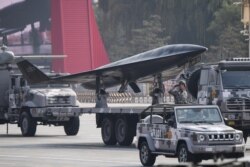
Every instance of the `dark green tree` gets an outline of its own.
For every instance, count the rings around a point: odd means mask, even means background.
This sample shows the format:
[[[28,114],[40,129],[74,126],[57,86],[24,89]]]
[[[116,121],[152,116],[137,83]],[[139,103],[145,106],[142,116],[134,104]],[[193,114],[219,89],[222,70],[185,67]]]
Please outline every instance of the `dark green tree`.
[[[133,29],[132,32],[132,38],[129,43],[130,45],[131,50],[131,54],[135,54],[149,50],[162,46],[166,45],[167,43],[170,39],[170,37],[165,35],[165,30],[166,29],[162,28],[161,19],[161,17],[157,15],[151,15],[149,18],[149,19],[143,21],[143,25],[142,28]]]
[[[166,36],[165,35],[164,30],[166,29],[162,28],[161,20],[160,16],[156,15],[152,15],[148,19],[143,21],[143,25],[141,28],[133,29],[131,32],[132,36],[130,40],[128,42],[126,39],[126,35],[125,30],[124,32],[122,28],[117,29],[119,30],[118,37],[115,42],[110,48],[110,54],[112,58],[112,61],[121,59],[122,58],[133,55],[162,46],[166,45],[170,37]]]
[[[242,56],[246,55],[247,45],[243,36],[239,33],[243,26],[240,22],[240,6],[233,5],[234,2],[239,0],[156,0],[99,0],[99,2],[97,10],[101,10],[102,15],[99,16],[100,28],[104,41],[112,60],[116,60],[125,56],[139,52],[145,48],[147,44],[136,44],[146,41],[154,46],[156,46],[148,40],[154,39],[156,42],[158,37],[172,37],[167,40],[169,44],[178,43],[191,43],[203,45],[209,48],[207,55],[209,58],[205,60],[211,60],[215,61],[219,59],[228,56],[232,57],[236,55]],[[162,35],[157,37],[147,39],[147,36],[142,37],[145,29],[145,20],[147,21],[152,15],[156,15],[160,16],[161,20]],[[152,49],[149,45],[148,49]],[[117,56],[113,58],[112,56]]]

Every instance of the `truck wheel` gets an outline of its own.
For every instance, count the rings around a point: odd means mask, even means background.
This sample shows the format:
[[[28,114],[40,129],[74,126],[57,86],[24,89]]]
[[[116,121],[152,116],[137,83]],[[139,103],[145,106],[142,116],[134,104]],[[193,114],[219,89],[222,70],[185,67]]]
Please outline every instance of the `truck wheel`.
[[[114,125],[114,121],[110,118],[104,118],[104,119],[102,123],[101,134],[102,132],[102,138],[103,142],[107,145],[115,145],[117,141],[116,142],[115,134]]]
[[[77,135],[78,131],[79,131],[80,123],[79,117],[72,117],[74,118],[70,118],[70,120],[65,124],[64,125],[64,130],[67,136],[73,136]]]
[[[155,162],[156,159],[156,155],[151,154],[151,152],[148,146],[147,142],[143,141],[140,145],[139,150],[140,160],[143,166],[153,166]]]
[[[115,133],[116,139],[119,144],[119,145],[123,146],[127,146],[132,144],[133,140],[134,137],[132,132],[133,132],[131,128],[132,128],[132,126],[128,124],[127,120],[125,119],[127,118],[119,118],[116,122],[115,129]]]
[[[20,123],[21,131],[23,136],[34,136],[36,132],[37,123],[36,122],[31,116],[28,112],[23,112],[21,115]]]
[[[178,155],[177,153],[178,157],[178,161],[181,162],[192,162],[193,160],[193,154],[189,152],[187,147],[185,143],[183,143],[179,145],[178,150]]]

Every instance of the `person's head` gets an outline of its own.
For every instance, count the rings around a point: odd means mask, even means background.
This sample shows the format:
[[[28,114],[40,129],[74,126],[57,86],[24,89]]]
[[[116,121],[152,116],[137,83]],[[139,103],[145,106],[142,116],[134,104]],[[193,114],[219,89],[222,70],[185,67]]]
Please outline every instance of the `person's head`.
[[[186,82],[184,80],[180,80],[179,82],[179,86],[181,90],[186,90]]]

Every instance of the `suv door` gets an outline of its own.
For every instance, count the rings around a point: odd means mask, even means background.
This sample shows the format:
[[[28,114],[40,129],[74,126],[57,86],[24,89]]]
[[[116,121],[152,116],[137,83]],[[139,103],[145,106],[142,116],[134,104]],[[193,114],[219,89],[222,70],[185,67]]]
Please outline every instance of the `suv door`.
[[[168,125],[166,121],[167,121],[166,118],[171,118],[165,116],[162,123],[152,123],[152,134],[151,134],[154,141],[154,145],[157,151],[161,152],[174,153],[175,149],[174,144],[173,146],[174,139],[173,134],[174,136],[173,130],[174,132],[174,128]]]

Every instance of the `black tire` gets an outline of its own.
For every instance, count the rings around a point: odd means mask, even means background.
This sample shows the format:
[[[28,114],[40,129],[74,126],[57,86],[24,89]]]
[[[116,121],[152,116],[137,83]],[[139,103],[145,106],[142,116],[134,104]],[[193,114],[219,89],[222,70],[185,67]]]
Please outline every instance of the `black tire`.
[[[194,162],[193,154],[189,152],[187,147],[185,143],[181,143],[178,147],[178,155],[177,153],[178,157],[178,161],[181,162]]]
[[[72,117],[68,122],[64,124],[64,130],[67,136],[73,136],[77,135],[80,127],[80,122],[79,117]]]
[[[124,146],[128,146],[132,144],[134,136],[133,134],[132,125],[129,124],[126,118],[120,118],[116,121],[115,128],[115,133],[116,139],[119,145]]]
[[[116,141],[115,132],[114,123],[113,119],[106,117],[102,122],[102,126],[101,130],[102,138],[103,142],[107,145],[114,145],[118,142]]]
[[[24,112],[21,114],[20,123],[20,124],[22,135],[27,137],[34,136],[36,132],[37,123],[28,112]]]
[[[139,153],[141,164],[144,166],[153,166],[155,162],[156,158],[156,157],[157,156],[152,154],[146,141],[143,141],[140,145],[139,149]]]

